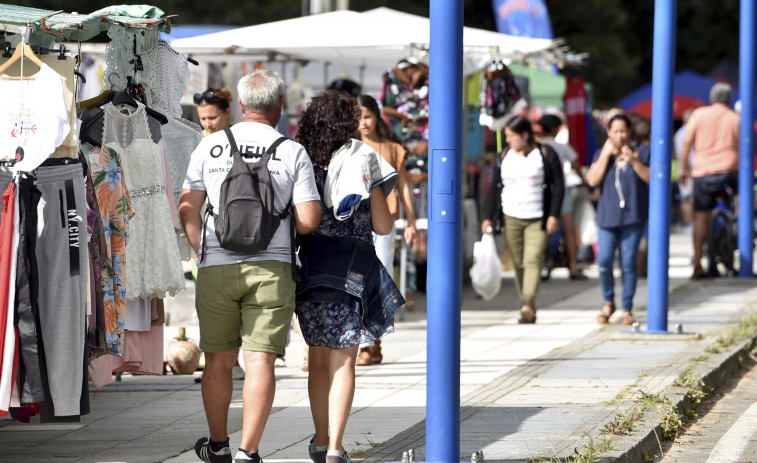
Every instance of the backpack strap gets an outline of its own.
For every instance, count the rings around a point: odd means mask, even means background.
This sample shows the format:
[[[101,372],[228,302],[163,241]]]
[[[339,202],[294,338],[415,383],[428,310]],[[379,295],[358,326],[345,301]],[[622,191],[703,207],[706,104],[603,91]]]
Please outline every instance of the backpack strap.
[[[289,138],[284,136],[282,136],[273,142],[266,151],[265,154],[271,155],[274,154],[280,144],[287,140],[289,140]]]
[[[296,235],[295,231],[294,214],[292,213],[289,221],[290,223],[290,251],[292,274],[292,278],[295,283],[299,281],[298,275],[296,259],[295,245]],[[291,210],[293,213],[293,205],[290,201],[290,205],[287,209],[287,214]]]
[[[206,252],[206,240],[207,222],[210,217],[215,217],[214,209],[209,199],[206,204],[206,209],[203,215],[202,247],[201,248],[200,263],[204,260]],[[237,155],[241,156],[235,139],[230,129],[223,129],[228,139],[232,156]]]
[[[232,156],[236,153],[236,154],[240,154],[238,147],[238,146],[232,133],[230,129],[226,128],[228,129],[224,129],[224,131],[228,139],[230,144],[230,148]]]

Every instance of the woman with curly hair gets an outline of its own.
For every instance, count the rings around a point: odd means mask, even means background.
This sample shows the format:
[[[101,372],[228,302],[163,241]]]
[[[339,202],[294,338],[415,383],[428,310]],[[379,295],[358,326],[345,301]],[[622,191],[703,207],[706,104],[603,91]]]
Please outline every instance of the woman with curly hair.
[[[299,238],[301,267],[297,287],[296,310],[303,336],[309,347],[309,371],[308,388],[315,433],[309,445],[310,458],[316,463],[344,463],[351,462],[342,444],[344,434],[354,395],[356,354],[360,343],[378,340],[384,334],[393,331],[393,314],[405,302],[392,279],[376,255],[372,232],[385,236],[392,231],[393,221],[386,199],[398,181],[398,174],[382,157],[366,144],[351,138],[358,128],[362,110],[357,100],[346,93],[329,90],[313,98],[298,123],[298,141],[306,148],[312,162],[324,217],[317,231]]]

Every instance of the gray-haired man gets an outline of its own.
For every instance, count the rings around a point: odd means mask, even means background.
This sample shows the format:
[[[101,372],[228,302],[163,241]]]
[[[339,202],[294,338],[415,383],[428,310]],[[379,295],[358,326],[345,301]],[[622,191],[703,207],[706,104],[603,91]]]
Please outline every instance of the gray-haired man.
[[[205,353],[206,362],[202,384],[202,394],[210,435],[196,441],[195,451],[204,462],[232,463],[227,428],[227,417],[232,394],[232,369],[242,347],[246,371],[243,393],[243,424],[240,448],[233,460],[259,462],[258,447],[273,401],[275,389],[274,362],[278,354],[283,356],[289,324],[294,310],[295,285],[292,280],[290,230],[289,220],[294,219],[297,233],[306,234],[316,229],[321,219],[321,206],[310,159],[304,148],[293,140],[281,143],[267,165],[275,191],[275,214],[281,214],[291,202],[295,213],[282,221],[267,249],[253,254],[238,253],[221,248],[215,234],[214,220],[209,218],[204,237],[201,210],[206,197],[218,211],[221,185],[233,163],[228,136],[222,130],[204,138],[192,154],[180,202],[181,220],[190,242],[199,256],[202,243],[205,253],[199,264],[196,292],[196,305],[200,326],[200,347]],[[280,118],[284,97],[284,83],[275,72],[258,70],[240,79],[238,86],[239,100],[245,120],[230,128],[245,162],[255,162],[281,135],[274,129]]]
[[[687,123],[679,163],[679,182],[686,184],[690,176],[693,181],[694,222],[693,240],[694,244],[694,271],[691,279],[698,279],[706,276],[700,262],[707,237],[710,212],[715,208],[718,195],[724,194],[725,189],[730,187],[735,192],[738,188],[739,132],[740,116],[729,107],[731,96],[731,86],[724,83],[715,83],[710,92],[711,105],[694,110]],[[693,167],[689,173],[689,155],[693,146],[694,152],[692,161]],[[714,264],[710,263],[710,273],[714,276],[718,272]]]

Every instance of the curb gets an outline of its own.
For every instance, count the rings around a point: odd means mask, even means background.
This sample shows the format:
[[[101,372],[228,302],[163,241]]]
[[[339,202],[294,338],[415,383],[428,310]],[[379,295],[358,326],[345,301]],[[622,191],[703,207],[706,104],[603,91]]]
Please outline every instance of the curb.
[[[714,392],[741,369],[750,352],[757,343],[757,335],[750,339],[733,345],[727,352],[716,354],[705,362],[694,366],[693,371],[703,382],[705,387]],[[599,463],[644,463],[643,455],[656,455],[660,450],[660,443],[662,439],[662,433],[660,422],[663,415],[656,410],[645,415],[641,427],[645,429],[640,436],[627,437],[618,441],[619,447],[624,448],[619,455],[601,458]],[[669,398],[677,411],[686,417],[686,411],[697,410],[686,394],[686,389],[675,385],[666,388],[661,395]],[[625,439],[627,446],[622,445]]]

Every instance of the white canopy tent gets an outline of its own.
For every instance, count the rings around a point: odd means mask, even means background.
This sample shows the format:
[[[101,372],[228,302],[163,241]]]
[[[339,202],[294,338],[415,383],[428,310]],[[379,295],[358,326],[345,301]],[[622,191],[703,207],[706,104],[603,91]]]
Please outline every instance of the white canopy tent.
[[[288,60],[317,61],[336,63],[347,63],[360,66],[391,67],[399,60],[429,48],[430,22],[428,18],[381,7],[361,13],[347,10],[307,16],[181,39],[174,40],[171,45],[178,50],[195,55],[224,53],[265,56],[269,59]],[[466,56],[474,59],[474,65],[478,67],[494,53],[503,58],[517,58],[549,49],[553,45],[551,40],[519,37],[478,29],[465,27],[463,40]]]

